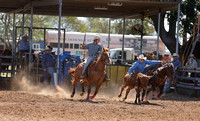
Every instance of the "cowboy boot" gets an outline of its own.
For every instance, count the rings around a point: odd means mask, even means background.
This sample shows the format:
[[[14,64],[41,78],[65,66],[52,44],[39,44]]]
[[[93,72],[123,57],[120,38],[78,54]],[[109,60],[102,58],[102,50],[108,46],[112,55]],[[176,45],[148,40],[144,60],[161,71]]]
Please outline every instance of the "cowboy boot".
[[[106,82],[111,81],[108,77],[106,72],[103,82]]]

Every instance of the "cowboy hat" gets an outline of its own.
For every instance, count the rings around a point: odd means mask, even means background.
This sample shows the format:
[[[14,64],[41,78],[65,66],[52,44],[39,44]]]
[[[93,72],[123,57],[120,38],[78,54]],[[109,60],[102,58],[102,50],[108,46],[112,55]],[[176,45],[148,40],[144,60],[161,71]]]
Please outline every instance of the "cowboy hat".
[[[164,52],[164,55],[170,55],[170,53],[168,52]]]
[[[99,35],[95,35],[94,40],[99,39],[100,39],[100,36]]]
[[[140,56],[136,58],[140,59],[145,60],[148,58],[143,56],[145,55],[142,54],[140,55],[138,55]]]
[[[27,34],[23,34],[22,38],[23,37],[28,37],[28,35]]]
[[[52,50],[50,48],[46,46],[44,50],[44,51],[47,50]]]
[[[189,55],[189,57],[194,57],[194,54],[190,54],[192,55]]]
[[[173,57],[179,57],[179,55],[177,53],[173,53]]]

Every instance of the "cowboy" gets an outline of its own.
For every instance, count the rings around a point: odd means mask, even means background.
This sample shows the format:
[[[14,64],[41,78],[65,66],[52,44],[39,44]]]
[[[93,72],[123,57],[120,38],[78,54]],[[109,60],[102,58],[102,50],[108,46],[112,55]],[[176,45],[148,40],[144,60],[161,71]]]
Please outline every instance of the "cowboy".
[[[165,52],[163,58],[163,62],[166,63],[170,62],[171,60],[171,59],[168,52]]]
[[[189,57],[188,61],[187,62],[189,68],[196,68],[197,66],[197,62],[194,58],[194,55],[192,53]]]
[[[129,75],[131,75],[131,73],[138,73],[140,72],[144,74],[149,70],[157,65],[158,64],[163,62],[159,61],[155,61],[145,60],[148,58],[144,57],[144,55],[142,54],[140,55],[138,55],[140,56],[136,58],[139,59],[130,67],[128,73],[129,71]],[[155,82],[152,82],[153,92],[153,98],[155,98]],[[148,65],[150,66],[145,66]]]
[[[173,55],[173,61],[172,62],[174,67],[174,71],[176,71],[178,67],[182,66],[181,62],[180,64],[179,55],[177,53],[173,53],[172,57]],[[171,83],[172,82],[168,79],[166,84],[164,88],[164,93],[170,92]],[[174,74],[175,76],[175,73]]]
[[[28,53],[29,51],[30,46],[29,45],[28,38],[27,34],[24,34],[22,37],[22,41],[21,39],[18,49],[20,53],[21,51],[22,56],[24,53]]]
[[[45,47],[44,52],[45,52],[42,57],[42,65],[44,73],[44,83],[47,82],[49,75],[51,78],[50,84],[53,85],[54,85],[54,78],[53,76],[56,71],[55,70],[55,56],[51,54],[51,49],[49,47]]]
[[[88,58],[86,63],[85,63],[81,78],[83,79],[86,78],[87,74],[86,76],[86,70],[89,64],[99,56],[99,53],[103,52],[102,51],[102,46],[99,44],[100,40],[100,36],[96,35],[94,38],[94,42],[92,43],[90,43],[86,45],[85,44],[84,42],[81,47],[83,49],[88,49],[88,54],[89,58]]]
[[[198,66],[197,61],[196,61],[194,56],[192,53],[189,57],[189,59],[188,59],[186,64],[188,68],[197,68]],[[195,77],[195,73],[193,72],[191,72],[190,77]],[[187,75],[188,75],[187,71],[186,74]]]

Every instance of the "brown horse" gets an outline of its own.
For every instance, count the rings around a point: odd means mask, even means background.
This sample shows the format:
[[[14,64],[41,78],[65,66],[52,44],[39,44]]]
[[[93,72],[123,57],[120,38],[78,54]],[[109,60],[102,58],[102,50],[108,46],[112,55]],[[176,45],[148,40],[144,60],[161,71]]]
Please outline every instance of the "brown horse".
[[[88,100],[90,95],[91,89],[91,87],[93,83],[97,83],[95,92],[91,98],[94,98],[96,95],[105,77],[105,68],[106,64],[110,62],[109,56],[110,56],[109,50],[107,48],[103,48],[103,50],[100,56],[97,60],[95,64],[88,68],[88,75],[85,80],[81,82],[82,88],[82,94],[84,93],[84,89],[83,87],[84,83],[88,83],[88,94],[86,100]],[[83,69],[83,63],[81,63],[75,68],[73,68],[68,71],[68,72],[72,77],[73,90],[71,96],[72,97],[74,96],[75,92],[75,88],[77,84],[80,81],[81,77],[80,79]]]
[[[138,99],[138,103],[140,103],[140,93],[141,89],[143,89],[142,100],[142,102],[145,95],[146,89],[148,90],[147,91],[146,96],[145,98],[147,102],[147,97],[150,91],[153,90],[152,85],[154,83],[155,83],[155,87],[157,87],[161,90],[160,91],[158,95],[158,98],[160,98],[163,92],[163,89],[165,85],[166,79],[168,78],[172,81],[173,81],[174,69],[174,67],[172,63],[168,63],[166,64],[161,67],[160,67],[155,71],[154,71],[152,76],[147,76],[141,73],[138,73],[138,77],[139,81],[137,82],[143,83],[147,83],[149,84],[145,85],[143,85],[139,84],[139,86],[136,91],[137,91],[135,102],[136,103],[137,103],[137,99]],[[147,87],[147,85],[149,85],[150,85],[150,88],[147,89]]]
[[[127,73],[124,77],[123,84],[121,88],[120,95],[119,93],[118,97],[121,97],[123,91],[128,85],[128,88],[127,88],[125,97],[123,99],[124,102],[126,98],[127,100],[128,93],[129,95],[130,90],[136,87],[136,92],[137,90],[140,91],[137,89],[140,84],[140,88],[141,87],[147,87],[148,82],[147,82],[146,81],[148,81],[149,79],[149,77],[147,77],[147,80],[145,81],[144,78],[142,82],[141,80],[141,83],[138,82],[138,73],[133,73],[130,75]],[[150,70],[145,74],[148,75],[152,75],[155,70],[162,65],[160,64],[158,64],[152,68],[150,68]]]
[[[123,84],[121,88],[120,95],[119,93],[118,97],[121,97],[123,90],[128,86],[127,90],[126,91],[125,97],[123,99],[124,102],[126,100],[129,93],[131,89],[135,88],[135,87],[138,83],[135,81],[138,80],[137,77],[138,79],[137,74],[139,73],[132,73],[130,76],[129,73],[127,73],[124,77]]]

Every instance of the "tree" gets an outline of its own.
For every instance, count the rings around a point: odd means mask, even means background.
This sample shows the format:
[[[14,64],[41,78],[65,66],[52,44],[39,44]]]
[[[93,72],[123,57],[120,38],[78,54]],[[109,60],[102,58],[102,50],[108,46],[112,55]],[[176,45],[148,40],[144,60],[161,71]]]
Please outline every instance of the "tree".
[[[141,20],[137,19],[126,19],[125,22],[125,34],[130,34],[137,35],[142,33],[140,32],[135,30],[134,27],[136,25],[137,25],[141,26]],[[153,35],[155,31],[152,24],[153,23],[150,19],[146,18],[145,17],[144,24],[144,29],[143,31],[144,35]],[[121,34],[123,33],[123,19],[116,19],[118,20],[114,20],[112,27],[112,30],[114,33]]]
[[[176,49],[176,27],[177,15],[177,11],[173,11],[169,12],[161,13],[160,30],[160,36],[163,42],[172,54],[173,53],[174,53]],[[191,0],[186,0],[181,4],[181,8],[180,31],[180,35],[185,36],[186,36],[188,32],[189,34],[192,32],[192,28],[194,25],[195,20],[197,16],[197,14],[200,10],[200,3],[199,1]],[[149,17],[153,20],[153,25],[154,25],[156,32],[158,27],[157,25],[158,21],[158,15],[154,15]],[[165,27],[163,26],[165,25],[164,22],[165,17],[167,17],[169,27],[169,31],[166,31]],[[179,50],[180,56],[183,51],[182,46],[182,44],[181,46],[179,42]]]

